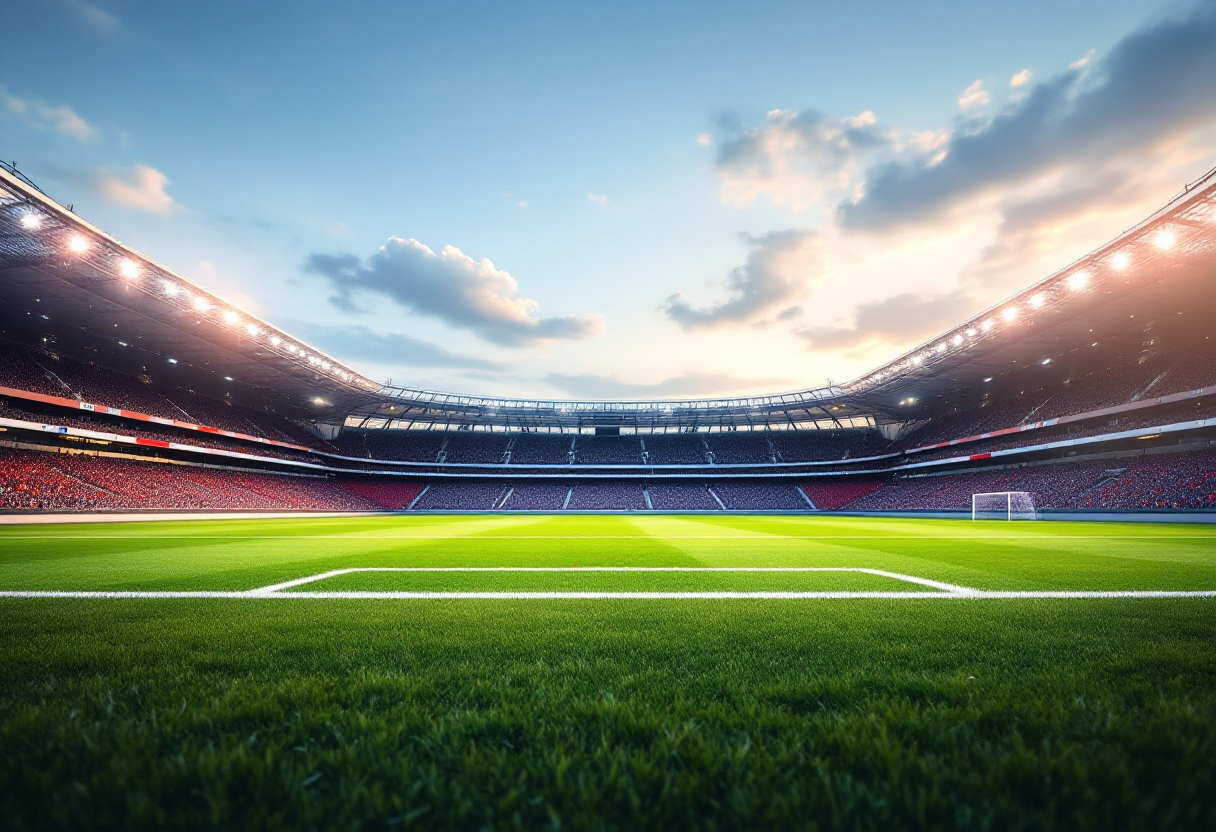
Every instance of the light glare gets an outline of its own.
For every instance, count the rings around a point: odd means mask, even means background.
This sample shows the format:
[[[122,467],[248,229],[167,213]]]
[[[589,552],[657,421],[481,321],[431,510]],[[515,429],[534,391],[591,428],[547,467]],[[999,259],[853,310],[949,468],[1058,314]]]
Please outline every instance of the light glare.
[[[200,312],[206,312],[211,308],[211,304],[203,297],[196,297],[193,301],[193,305],[196,310]]]
[[[1040,308],[1045,304],[1046,296],[1040,292],[1030,298],[1029,302],[1032,307],[1036,309]]]
[[[1130,263],[1130,257],[1125,253],[1119,251],[1112,259],[1112,267],[1121,271],[1127,268]]]
[[[225,323],[230,325],[234,325],[238,323],[240,319],[237,312],[230,310],[225,310],[222,315],[222,318]]]
[[[89,247],[89,243],[87,239],[80,235],[74,235],[69,242],[69,247],[72,252],[79,253],[86,251]]]
[[[1176,243],[1176,235],[1170,231],[1163,229],[1155,235],[1154,243],[1160,250],[1169,250]]]
[[[1017,316],[1017,310],[1013,307],[1007,307],[1002,313],[1002,317],[1007,321],[1013,321]]]
[[[1070,288],[1074,291],[1079,291],[1085,288],[1089,281],[1089,276],[1088,272],[1083,271],[1079,271],[1071,274],[1067,281]]]
[[[120,270],[121,275],[125,278],[134,278],[138,276],[139,272],[138,266],[135,263],[128,259],[125,258],[121,261]]]
[[[42,225],[42,219],[38,214],[32,213],[27,213],[21,218],[21,223],[24,228],[28,230],[36,230]]]

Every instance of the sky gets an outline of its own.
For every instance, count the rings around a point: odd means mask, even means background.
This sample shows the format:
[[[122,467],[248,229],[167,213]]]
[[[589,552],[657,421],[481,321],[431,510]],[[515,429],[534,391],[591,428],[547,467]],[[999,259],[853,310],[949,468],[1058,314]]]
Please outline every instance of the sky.
[[[849,381],[1044,277],[1131,227],[1216,164],[1216,0],[1177,2],[668,3],[88,2],[80,0],[14,0],[5,6],[6,47],[0,51],[0,153],[54,197],[137,250],[383,382],[448,392],[547,398],[710,397],[780,392]]]

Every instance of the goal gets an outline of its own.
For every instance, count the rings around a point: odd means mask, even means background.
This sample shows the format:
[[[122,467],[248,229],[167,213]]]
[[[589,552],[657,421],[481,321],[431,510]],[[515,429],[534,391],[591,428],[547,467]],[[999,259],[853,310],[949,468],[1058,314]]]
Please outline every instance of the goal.
[[[1033,494],[1027,492],[994,492],[972,494],[972,520],[1038,520]]]

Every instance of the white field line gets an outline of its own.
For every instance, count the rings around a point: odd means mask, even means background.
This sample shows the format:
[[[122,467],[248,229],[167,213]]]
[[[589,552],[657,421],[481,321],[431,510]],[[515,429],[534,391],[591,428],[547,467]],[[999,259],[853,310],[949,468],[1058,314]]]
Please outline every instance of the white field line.
[[[217,591],[0,591],[0,598],[131,599],[230,599],[413,600],[830,600],[862,599],[907,600],[951,599],[970,600],[995,599],[1100,599],[1215,598],[1216,590],[1188,591],[995,591],[974,590],[967,592],[891,592],[869,591],[783,592],[359,592],[307,592],[262,594],[246,591],[229,592]]]
[[[371,572],[410,573],[561,573],[576,572],[637,573],[792,573],[845,572],[862,573],[931,587],[941,591],[965,594],[974,590],[961,586],[877,569],[849,567],[636,567],[589,566],[585,567],[372,567],[339,569],[251,590],[250,594],[267,595],[306,584],[325,580],[346,574]]]

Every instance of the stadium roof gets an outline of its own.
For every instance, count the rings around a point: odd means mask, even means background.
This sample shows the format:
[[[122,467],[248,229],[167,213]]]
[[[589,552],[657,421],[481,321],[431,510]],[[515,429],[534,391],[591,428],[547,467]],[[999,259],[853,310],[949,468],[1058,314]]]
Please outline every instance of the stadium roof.
[[[834,427],[928,417],[943,396],[983,386],[1007,372],[1081,356],[1094,345],[1135,342],[1153,328],[1208,325],[1216,308],[1216,170],[1192,184],[1154,215],[1069,266],[881,367],[845,385],[756,397],[651,401],[538,400],[460,395],[381,385],[298,338],[216,296],[106,234],[54,200],[12,168],[0,169],[0,268],[4,272],[5,335],[29,343],[43,342],[65,353],[133,373],[159,366],[158,377],[176,374],[200,391],[241,395],[254,391],[288,400],[302,418],[374,426],[570,429],[597,427],[661,430],[749,427]]]

